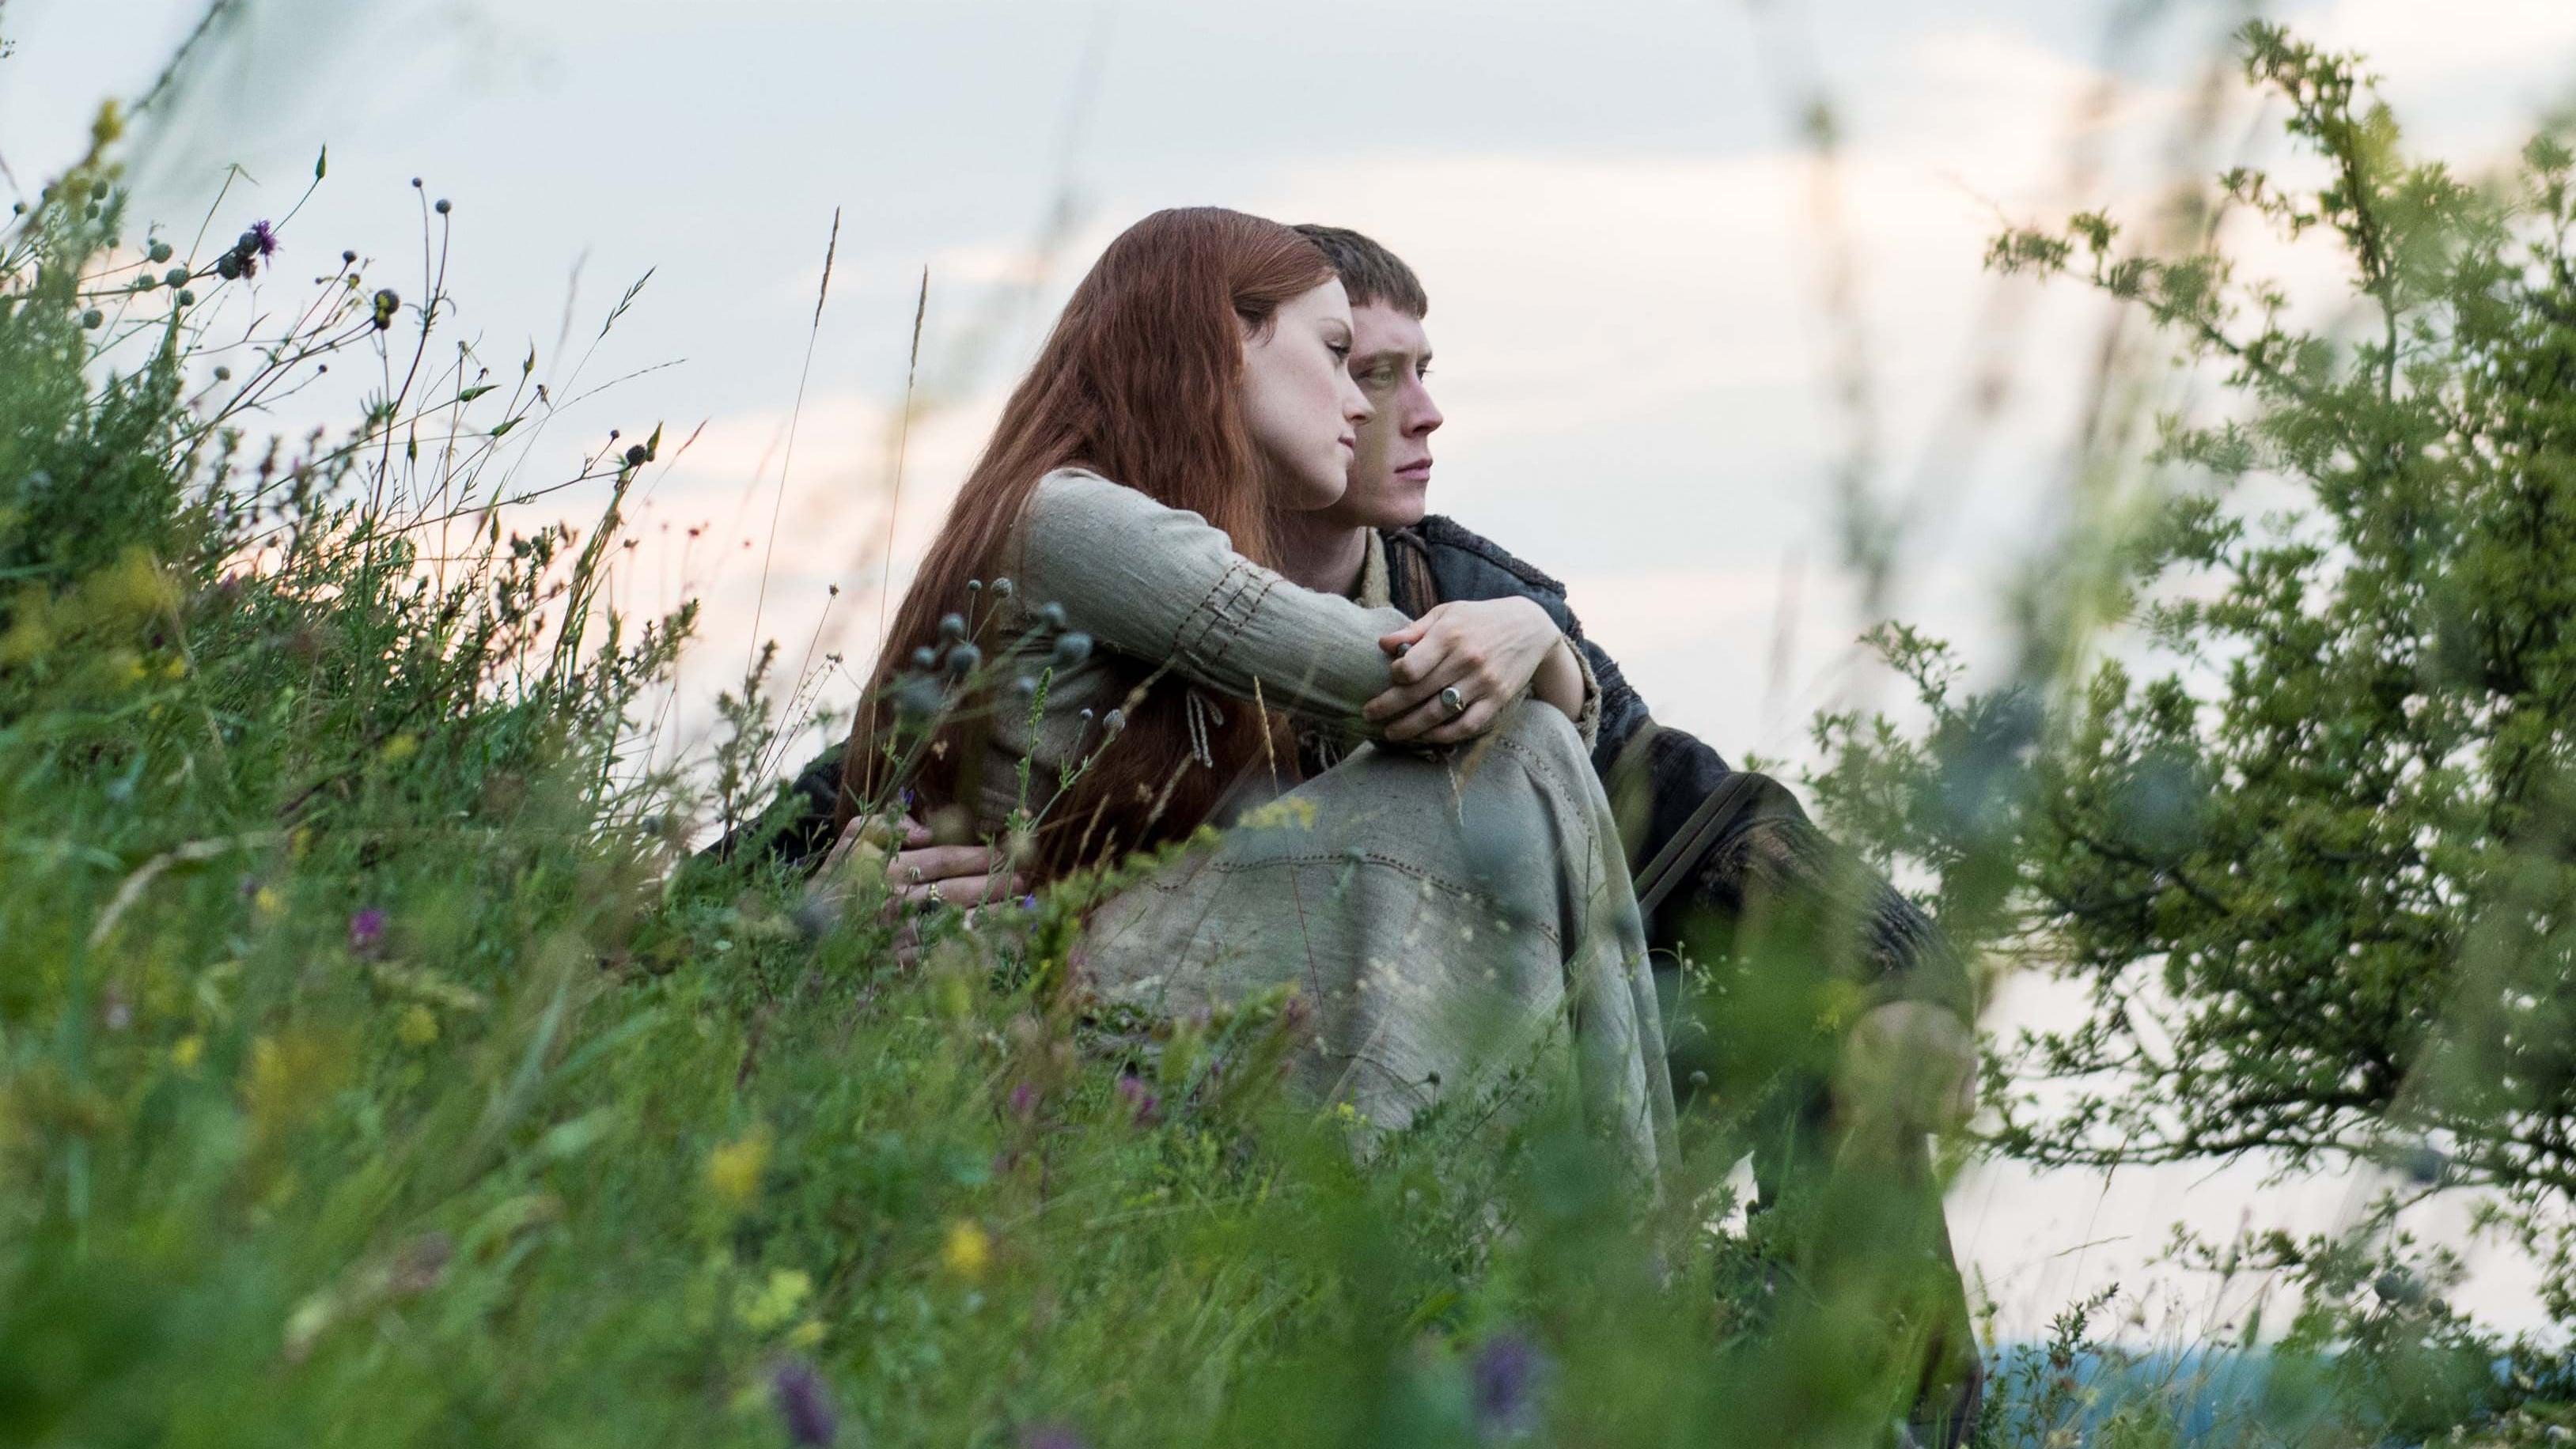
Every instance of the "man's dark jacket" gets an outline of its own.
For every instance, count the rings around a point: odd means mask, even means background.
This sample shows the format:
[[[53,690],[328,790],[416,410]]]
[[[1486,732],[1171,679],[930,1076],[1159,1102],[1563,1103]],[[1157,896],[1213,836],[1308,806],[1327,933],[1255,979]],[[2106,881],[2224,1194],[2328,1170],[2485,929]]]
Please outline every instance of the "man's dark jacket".
[[[1558,581],[1445,516],[1431,515],[1411,529],[1386,531],[1392,604],[1416,618],[1438,603],[1522,596],[1540,605],[1583,654],[1601,689],[1601,712],[1592,761],[1617,812],[1632,873],[1657,865],[1678,873],[1680,888],[1665,894],[1646,922],[1649,942],[1663,954],[1681,950],[1689,933],[1716,916],[1737,915],[1771,901],[1798,900],[1842,914],[1858,937],[1860,982],[1876,998],[1929,1000],[1973,1018],[1973,993],[1962,963],[1917,907],[1818,833],[1788,790],[1765,777],[1734,772],[1714,748],[1687,732],[1659,725],[1609,654],[1587,638]],[[1713,821],[1704,808],[1732,781],[1728,812]]]

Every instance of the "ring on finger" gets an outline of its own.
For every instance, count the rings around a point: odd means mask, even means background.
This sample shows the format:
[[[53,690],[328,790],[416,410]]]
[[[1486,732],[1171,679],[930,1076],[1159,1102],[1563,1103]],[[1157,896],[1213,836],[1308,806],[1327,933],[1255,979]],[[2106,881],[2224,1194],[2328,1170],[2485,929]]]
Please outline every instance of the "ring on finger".
[[[1467,707],[1466,701],[1455,685],[1444,687],[1437,697],[1443,709],[1449,718],[1454,719],[1464,714]]]
[[[933,882],[927,886],[925,899],[931,906],[935,907],[945,904],[944,898],[939,883]]]

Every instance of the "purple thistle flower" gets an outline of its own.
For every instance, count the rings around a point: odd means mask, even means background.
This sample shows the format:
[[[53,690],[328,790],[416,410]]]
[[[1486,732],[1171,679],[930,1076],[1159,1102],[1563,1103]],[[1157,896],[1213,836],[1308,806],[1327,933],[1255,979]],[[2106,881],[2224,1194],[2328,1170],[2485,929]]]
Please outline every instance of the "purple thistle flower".
[[[1505,1332],[1489,1340],[1469,1363],[1471,1407],[1479,1432],[1489,1436],[1515,1434],[1528,1431],[1535,1417],[1537,1381],[1545,1370],[1545,1358],[1533,1344],[1516,1334]]]
[[[1009,1097],[1009,1109],[1015,1117],[1026,1120],[1033,1116],[1038,1094],[1032,1084],[1024,1081],[1014,1086]]]
[[[273,256],[279,245],[272,222],[262,220],[253,222],[247,235],[251,241],[251,246],[262,259]]]
[[[348,926],[350,947],[353,952],[362,955],[373,954],[381,945],[389,918],[387,912],[378,907],[367,907],[356,912],[350,917]]]
[[[777,1408],[792,1443],[801,1446],[827,1446],[836,1441],[837,1419],[827,1388],[811,1366],[795,1360],[780,1365],[773,1374],[772,1387]]]
[[[1116,1089],[1119,1095],[1130,1107],[1133,1124],[1140,1127],[1150,1125],[1159,1118],[1159,1097],[1147,1089],[1139,1077],[1133,1073],[1125,1073],[1118,1078]]]
[[[1019,1440],[1021,1449],[1087,1449],[1086,1441],[1071,1428],[1059,1424],[1042,1423],[1023,1427]]]

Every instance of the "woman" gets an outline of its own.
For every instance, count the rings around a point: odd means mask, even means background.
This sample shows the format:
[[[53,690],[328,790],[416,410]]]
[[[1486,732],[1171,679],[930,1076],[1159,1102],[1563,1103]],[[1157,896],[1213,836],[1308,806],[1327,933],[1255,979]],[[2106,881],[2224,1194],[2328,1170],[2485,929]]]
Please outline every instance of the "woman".
[[[1313,1010],[1315,1040],[1294,1065],[1298,1082],[1392,1129],[1443,1096],[1493,1091],[1533,1057],[1572,1060],[1589,1110],[1649,1170],[1671,1128],[1671,1092],[1631,887],[1608,808],[1584,754],[1598,690],[1544,613],[1524,599],[1445,605],[1416,621],[1379,606],[1298,589],[1269,568],[1269,516],[1338,498],[1368,404],[1347,375],[1348,301],[1322,252],[1289,228],[1235,212],[1202,208],[1155,213],[1116,239],[1078,288],[965,484],[898,615],[846,756],[842,821],[900,784],[944,835],[1005,839],[1042,879],[1225,826],[1100,907],[1086,927],[1080,982],[1105,1006],[1179,1015],[1295,985]],[[1473,751],[1425,756],[1388,745],[1451,746],[1474,739]],[[1301,782],[1299,760],[1348,755]]]

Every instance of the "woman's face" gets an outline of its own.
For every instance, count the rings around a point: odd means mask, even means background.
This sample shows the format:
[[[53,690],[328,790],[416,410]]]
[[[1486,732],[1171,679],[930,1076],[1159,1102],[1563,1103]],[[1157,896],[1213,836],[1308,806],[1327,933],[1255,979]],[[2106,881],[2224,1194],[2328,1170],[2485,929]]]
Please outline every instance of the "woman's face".
[[[1263,335],[1246,330],[1243,404],[1247,427],[1262,457],[1271,506],[1296,512],[1320,508],[1337,501],[1345,491],[1360,428],[1375,410],[1349,374],[1347,364],[1353,337],[1351,313],[1343,286],[1336,277],[1282,304]]]

